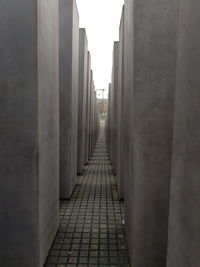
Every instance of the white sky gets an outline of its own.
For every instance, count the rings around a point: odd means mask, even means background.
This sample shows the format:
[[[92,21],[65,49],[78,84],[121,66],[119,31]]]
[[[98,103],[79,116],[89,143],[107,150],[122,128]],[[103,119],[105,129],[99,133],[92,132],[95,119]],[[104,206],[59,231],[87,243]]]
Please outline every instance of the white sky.
[[[123,4],[125,0],[76,0],[77,2],[80,18],[80,28],[86,28],[87,35],[88,39],[88,45],[90,53],[91,53],[92,67],[94,74],[94,80],[96,89],[108,89],[108,85],[111,81],[112,61],[113,42],[119,40],[119,27],[122,9]]]

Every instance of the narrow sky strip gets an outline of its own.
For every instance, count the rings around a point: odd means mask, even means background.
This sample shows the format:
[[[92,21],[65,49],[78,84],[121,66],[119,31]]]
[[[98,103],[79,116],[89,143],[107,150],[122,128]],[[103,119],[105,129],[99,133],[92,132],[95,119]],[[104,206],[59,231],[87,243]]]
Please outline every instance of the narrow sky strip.
[[[80,18],[80,27],[86,28],[88,40],[89,49],[91,53],[92,63],[92,67],[94,74],[94,78],[96,89],[108,89],[108,85],[111,80],[112,64],[112,60],[113,42],[119,39],[119,26],[123,3],[123,0],[77,0],[77,2]],[[105,91],[105,97],[107,95]]]

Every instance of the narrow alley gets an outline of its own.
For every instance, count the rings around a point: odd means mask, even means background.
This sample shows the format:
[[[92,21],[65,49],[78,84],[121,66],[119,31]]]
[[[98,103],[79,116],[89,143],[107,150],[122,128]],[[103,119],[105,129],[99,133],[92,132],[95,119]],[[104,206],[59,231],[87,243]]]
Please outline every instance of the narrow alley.
[[[46,267],[83,266],[120,266],[124,267],[128,266],[128,254],[123,221],[124,211],[123,202],[119,201],[115,178],[112,174],[112,167],[109,158],[105,138],[105,131],[104,124],[101,123],[100,135],[97,142],[95,150],[92,157],[81,176],[78,176],[78,180],[77,185],[73,193],[70,201],[64,201],[61,203],[60,216],[60,225],[55,239],[47,260]]]
[[[200,84],[200,0],[30,0],[0,0],[0,267],[178,267],[200,267]]]

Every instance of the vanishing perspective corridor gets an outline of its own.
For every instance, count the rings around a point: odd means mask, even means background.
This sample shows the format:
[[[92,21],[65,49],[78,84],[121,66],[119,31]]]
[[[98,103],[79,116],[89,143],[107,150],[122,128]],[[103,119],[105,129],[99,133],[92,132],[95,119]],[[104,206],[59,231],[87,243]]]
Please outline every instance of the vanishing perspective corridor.
[[[81,176],[78,176],[78,182],[70,201],[64,201],[61,203],[60,216],[60,226],[46,262],[46,267],[83,266],[119,266],[124,267],[129,266],[128,261],[128,254],[123,220],[124,212],[123,202],[119,201],[115,178],[112,174],[112,166],[108,154],[105,138],[105,126],[101,122],[100,134],[92,157]]]
[[[200,46],[200,0],[17,0],[0,0],[0,207],[0,267],[178,267],[200,267]]]

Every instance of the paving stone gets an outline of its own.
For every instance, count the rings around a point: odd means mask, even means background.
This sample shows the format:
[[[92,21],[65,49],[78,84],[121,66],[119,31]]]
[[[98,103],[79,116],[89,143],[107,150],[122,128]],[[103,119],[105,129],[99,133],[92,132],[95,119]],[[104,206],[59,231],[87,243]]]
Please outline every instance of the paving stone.
[[[75,189],[71,201],[62,201],[60,209],[60,226],[45,267],[52,266],[57,262],[57,266],[93,266],[97,267],[110,266],[120,266],[122,267],[129,266],[128,254],[123,221],[124,219],[124,211],[123,202],[119,201],[115,178],[112,174],[112,170],[105,141],[105,135],[103,129],[102,130],[92,157],[85,169],[82,175],[78,177],[78,184]],[[67,261],[67,265],[60,265],[66,263]]]

